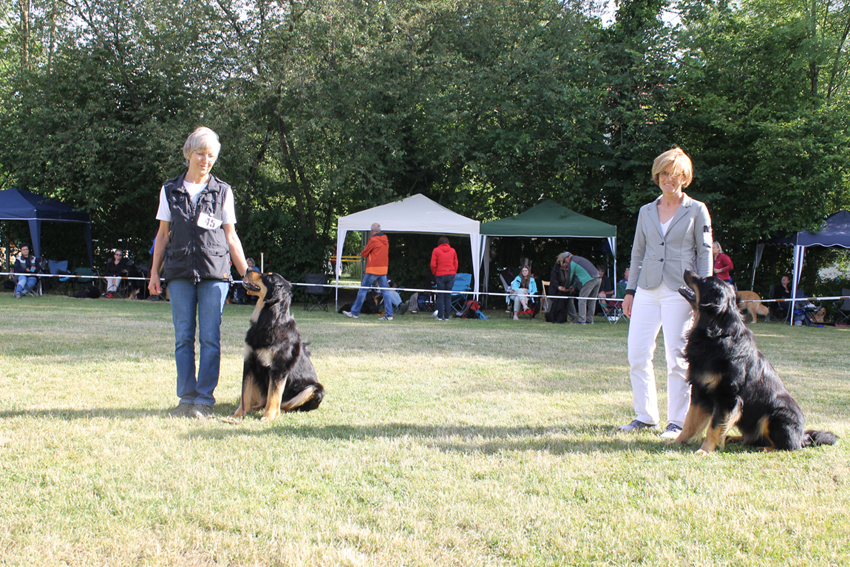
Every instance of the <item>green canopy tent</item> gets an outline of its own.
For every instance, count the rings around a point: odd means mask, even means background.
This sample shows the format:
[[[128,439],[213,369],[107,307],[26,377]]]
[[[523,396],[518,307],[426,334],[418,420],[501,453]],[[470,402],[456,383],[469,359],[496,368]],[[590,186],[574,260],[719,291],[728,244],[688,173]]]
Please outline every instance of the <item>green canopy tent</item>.
[[[498,236],[503,237],[586,238],[606,238],[614,258],[614,274],[616,274],[616,227],[577,213],[550,200],[546,200],[538,205],[513,217],[482,223],[480,227],[481,241],[481,262],[484,268],[485,292],[489,278],[490,238]]]

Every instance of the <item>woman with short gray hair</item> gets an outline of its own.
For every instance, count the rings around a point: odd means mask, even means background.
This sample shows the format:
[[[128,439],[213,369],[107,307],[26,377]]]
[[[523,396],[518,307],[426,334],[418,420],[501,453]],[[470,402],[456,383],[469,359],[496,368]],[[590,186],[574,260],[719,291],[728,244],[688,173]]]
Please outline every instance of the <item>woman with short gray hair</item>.
[[[161,189],[158,213],[159,228],[155,241],[149,288],[151,294],[158,295],[162,292],[160,269],[167,282],[175,335],[175,358],[177,374],[177,393],[181,402],[169,413],[173,417],[187,417],[204,418],[211,415],[220,367],[220,329],[222,312],[229,290],[231,262],[241,275],[245,274],[247,266],[242,246],[235,229],[234,197],[231,187],[210,173],[221,149],[218,135],[209,128],[201,127],[192,132],[182,148],[188,169],[181,175],[165,182]],[[195,337],[196,319],[200,346],[200,358],[196,377],[195,368]]]

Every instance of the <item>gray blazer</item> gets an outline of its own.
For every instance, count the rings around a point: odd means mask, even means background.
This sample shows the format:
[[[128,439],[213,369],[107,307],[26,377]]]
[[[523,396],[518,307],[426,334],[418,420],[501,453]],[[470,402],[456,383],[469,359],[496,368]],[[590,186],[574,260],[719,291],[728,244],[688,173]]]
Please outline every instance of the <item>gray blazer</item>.
[[[633,292],[638,286],[645,289],[656,289],[664,282],[670,289],[675,290],[684,285],[683,275],[685,270],[689,269],[702,277],[712,276],[712,237],[710,216],[704,203],[694,200],[685,194],[683,201],[673,218],[666,234],[662,236],[662,229],[658,214],[657,200],[645,205],[640,209],[631,256],[630,271],[627,290]]]

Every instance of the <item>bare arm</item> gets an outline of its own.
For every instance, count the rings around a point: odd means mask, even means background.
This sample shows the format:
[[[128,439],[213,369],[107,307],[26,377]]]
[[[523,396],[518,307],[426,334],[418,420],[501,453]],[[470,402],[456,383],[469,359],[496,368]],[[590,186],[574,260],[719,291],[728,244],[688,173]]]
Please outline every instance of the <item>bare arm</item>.
[[[248,268],[242,245],[233,224],[225,224],[223,227],[228,244],[232,263],[237,270],[240,276],[244,276]]]
[[[164,251],[168,243],[171,223],[166,221],[160,221],[160,225],[155,239],[152,266],[151,267],[151,278],[148,287],[151,294],[158,295],[162,293],[162,288],[160,278],[160,272],[163,264],[164,256]]]

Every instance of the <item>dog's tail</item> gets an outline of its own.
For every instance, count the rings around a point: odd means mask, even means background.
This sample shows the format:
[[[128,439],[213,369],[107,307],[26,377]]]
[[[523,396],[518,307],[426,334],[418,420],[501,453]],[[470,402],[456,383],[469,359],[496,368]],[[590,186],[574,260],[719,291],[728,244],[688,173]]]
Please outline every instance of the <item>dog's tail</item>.
[[[323,399],[324,391],[322,384],[312,384],[304,389],[297,395],[281,404],[281,410],[285,412],[292,411],[310,411],[317,408]]]
[[[803,437],[802,444],[803,447],[826,445],[833,445],[837,442],[838,438],[835,434],[829,431],[806,430]]]

